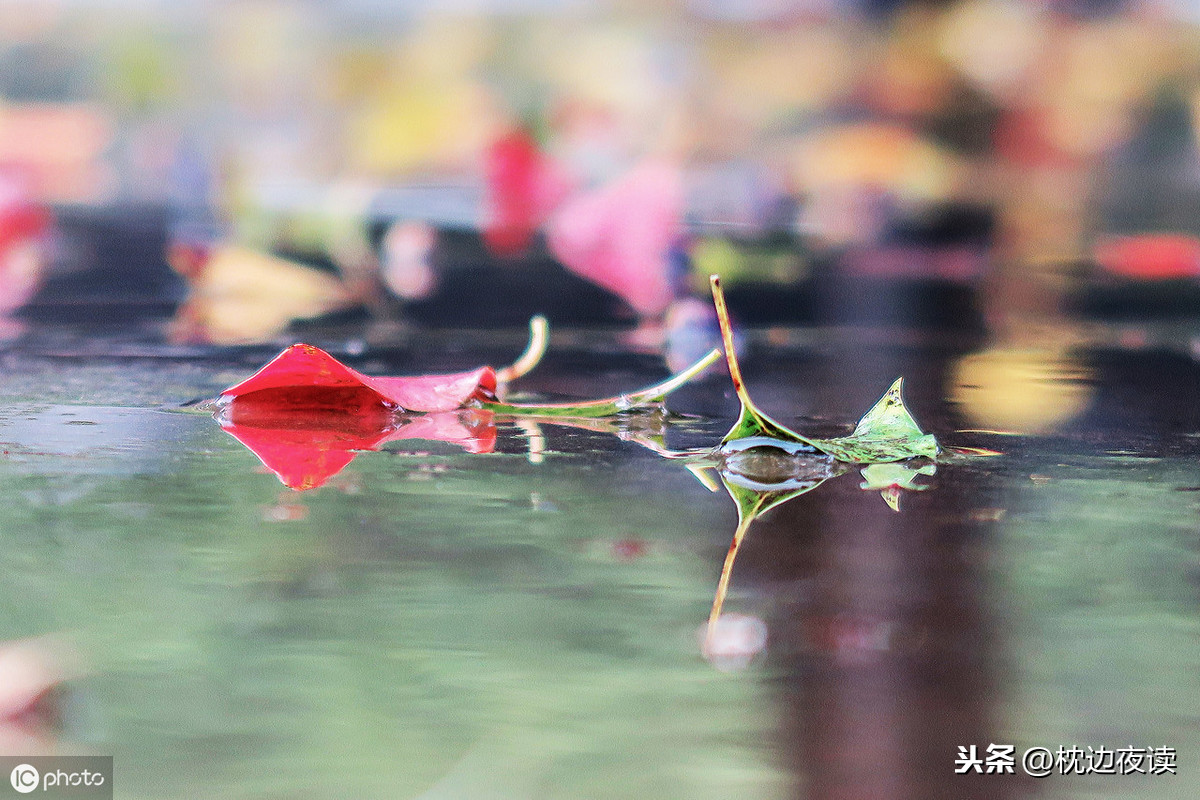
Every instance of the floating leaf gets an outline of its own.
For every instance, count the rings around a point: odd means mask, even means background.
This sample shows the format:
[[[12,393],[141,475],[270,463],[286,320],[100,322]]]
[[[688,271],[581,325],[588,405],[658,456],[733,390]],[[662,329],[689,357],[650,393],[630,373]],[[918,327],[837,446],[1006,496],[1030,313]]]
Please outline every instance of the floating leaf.
[[[722,482],[738,507],[738,524],[723,566],[707,627],[705,651],[709,651],[727,592],[736,555],[751,522],[766,511],[811,490],[841,471],[838,462],[855,463],[892,462],[920,456],[934,457],[939,453],[935,437],[922,432],[901,398],[902,380],[897,380],[879,402],[862,418],[849,436],[826,440],[804,437],[769,417],[755,406],[743,380],[734,346],[732,326],[718,275],[712,275],[710,281],[730,374],[741,404],[740,415],[715,452],[720,460]],[[885,501],[898,509],[898,497],[888,500],[893,488],[891,480],[883,489]],[[933,465],[909,472],[932,474]],[[883,470],[887,477],[895,477],[891,470]]]
[[[252,400],[261,406],[295,410],[367,413],[374,408],[422,412],[443,412],[474,405],[508,415],[559,417],[603,417],[660,403],[666,396],[704,371],[721,356],[715,348],[690,367],[660,383],[632,392],[599,400],[574,403],[518,404],[501,403],[497,397],[498,387],[525,374],[539,362],[546,348],[548,327],[544,318],[536,317],[530,322],[530,342],[524,354],[513,365],[497,370],[487,366],[466,372],[436,375],[389,377],[373,377],[354,370],[319,348],[302,343],[291,346],[249,378],[223,391],[218,399],[218,407]]]
[[[343,364],[328,353],[312,345],[296,344],[287,349],[252,376],[220,393],[222,400],[237,401],[252,399],[263,404],[287,405],[314,410],[343,410],[373,406],[412,411],[432,412],[453,410],[473,399],[484,399],[494,395],[497,384],[495,372],[491,367],[482,367],[472,371],[453,374],[378,378],[365,375]]]
[[[481,367],[471,371],[450,374],[394,377],[371,377],[346,366],[326,352],[312,345],[298,344],[289,347],[251,377],[223,391],[219,399],[222,404],[252,400],[264,407],[335,411],[366,411],[373,407],[407,411],[430,412],[453,411],[472,401],[494,401],[499,382],[522,376],[537,363],[545,349],[546,322],[539,317],[531,320],[531,340],[526,352],[511,366],[497,371],[490,367]]]
[[[784,443],[825,453],[847,463],[867,463],[897,461],[920,456],[934,458],[939,451],[935,437],[922,431],[902,401],[902,379],[897,379],[885,394],[861,420],[849,436],[830,439],[818,439],[802,436],[771,418],[757,408],[750,396],[743,380],[734,346],[732,327],[719,276],[712,275],[710,281],[730,374],[741,405],[740,416],[722,441],[721,450],[727,450],[731,443],[747,438],[762,437],[774,440],[778,447]]]
[[[264,465],[292,490],[303,491],[320,487],[350,464],[361,452],[378,450],[388,442],[413,439],[451,443],[474,455],[494,452],[500,425],[511,424],[525,431],[530,440],[530,459],[534,464],[543,462],[545,441],[538,423],[611,434],[642,445],[667,458],[693,458],[708,451],[670,451],[663,442],[665,419],[661,414],[621,418],[590,418],[499,416],[486,409],[472,408],[415,415],[397,414],[393,409],[372,401],[364,405],[349,403],[340,409],[275,403],[271,393],[253,393],[218,408],[215,417],[222,428],[255,454]]]
[[[884,395],[860,421],[849,436],[825,440],[813,440],[813,444],[821,450],[845,462],[858,463],[872,463],[896,461],[917,457],[935,458],[940,451],[935,436],[923,432],[905,405],[902,398],[902,378],[896,380]]]

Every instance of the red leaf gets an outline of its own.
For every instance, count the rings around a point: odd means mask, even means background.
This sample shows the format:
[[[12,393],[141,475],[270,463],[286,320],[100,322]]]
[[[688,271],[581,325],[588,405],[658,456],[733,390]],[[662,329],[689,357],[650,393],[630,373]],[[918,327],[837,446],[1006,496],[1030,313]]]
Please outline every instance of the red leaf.
[[[461,407],[471,399],[492,400],[496,389],[496,376],[492,367],[481,367],[472,371],[452,374],[402,377],[369,377],[343,364],[321,349],[307,344],[296,344],[287,349],[252,376],[222,392],[222,398],[243,400],[253,396],[262,407],[279,410],[338,411],[350,413],[368,413],[373,406],[411,411],[432,412],[450,411]]]
[[[296,406],[290,402],[274,403],[275,392],[265,391],[252,393],[234,400],[218,417],[222,428],[250,450],[288,487],[300,491],[317,488],[344,469],[360,452],[377,450],[386,442],[408,439],[450,442],[471,453],[488,453],[494,450],[497,435],[492,413],[484,410],[433,413],[407,420],[398,419],[390,409],[378,404],[364,412],[360,408],[344,413],[331,414],[328,409]]]

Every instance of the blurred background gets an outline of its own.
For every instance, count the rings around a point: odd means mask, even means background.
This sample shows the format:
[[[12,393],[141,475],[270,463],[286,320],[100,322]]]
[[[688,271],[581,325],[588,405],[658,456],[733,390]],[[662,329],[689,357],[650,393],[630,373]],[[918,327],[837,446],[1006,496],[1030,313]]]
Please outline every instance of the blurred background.
[[[576,324],[639,324],[652,343],[695,324],[709,272],[725,276],[735,314],[748,323],[866,322],[1005,329],[1064,313],[1091,317],[1190,314],[1200,310],[1200,181],[1195,118],[1200,106],[1200,10],[1189,0],[681,0],[647,3],[514,0],[280,2],[251,0],[183,4],[145,0],[3,0],[0,14],[0,308],[28,319],[105,321],[117,313],[174,320],[167,332],[176,341],[240,342],[270,339],[294,319],[337,313],[448,326],[520,325],[535,311]]]

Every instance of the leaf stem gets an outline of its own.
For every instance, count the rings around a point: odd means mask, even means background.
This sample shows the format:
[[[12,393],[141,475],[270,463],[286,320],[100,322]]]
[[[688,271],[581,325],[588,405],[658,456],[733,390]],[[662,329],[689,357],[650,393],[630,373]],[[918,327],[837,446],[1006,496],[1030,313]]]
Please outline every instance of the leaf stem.
[[[750,399],[742,377],[734,344],[732,326],[725,298],[718,274],[711,274],[710,283],[728,367],[737,396],[746,407],[753,408],[753,404]]]
[[[816,446],[813,441],[796,433],[759,410],[750,397],[742,376],[734,345],[732,326],[719,277],[714,274],[709,277],[716,311],[724,345],[726,359],[732,381],[741,405],[741,412],[738,420],[723,439],[722,444],[750,436],[762,436]]]
[[[510,404],[494,402],[482,402],[481,407],[502,414],[532,416],[584,417],[599,417],[610,416],[658,402],[701,373],[721,357],[721,351],[715,348],[686,369],[662,382],[636,391],[605,399],[576,403],[526,404]]]
[[[548,322],[544,316],[538,315],[531,318],[529,324],[530,336],[526,349],[513,363],[496,371],[496,376],[498,383],[507,383],[523,376],[533,369],[540,361],[547,349],[549,329]]]

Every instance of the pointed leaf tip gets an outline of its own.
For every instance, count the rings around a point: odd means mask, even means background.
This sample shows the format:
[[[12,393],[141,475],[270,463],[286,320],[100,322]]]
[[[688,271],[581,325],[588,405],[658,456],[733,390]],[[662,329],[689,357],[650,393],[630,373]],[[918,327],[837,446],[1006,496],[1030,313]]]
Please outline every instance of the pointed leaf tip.
[[[878,463],[896,461],[917,457],[935,458],[941,452],[934,435],[924,433],[904,403],[902,395],[903,379],[899,377],[880,399],[861,419],[850,436],[827,440],[814,440],[815,446],[842,461],[854,463]]]
[[[862,418],[854,428],[854,432],[877,431],[884,428],[919,434],[924,433],[904,403],[904,378],[896,378],[893,384]]]
[[[891,435],[897,433],[923,435],[923,432],[905,404],[902,395],[903,377],[896,379],[890,387],[869,411],[860,419],[855,429],[855,434],[872,432]]]

